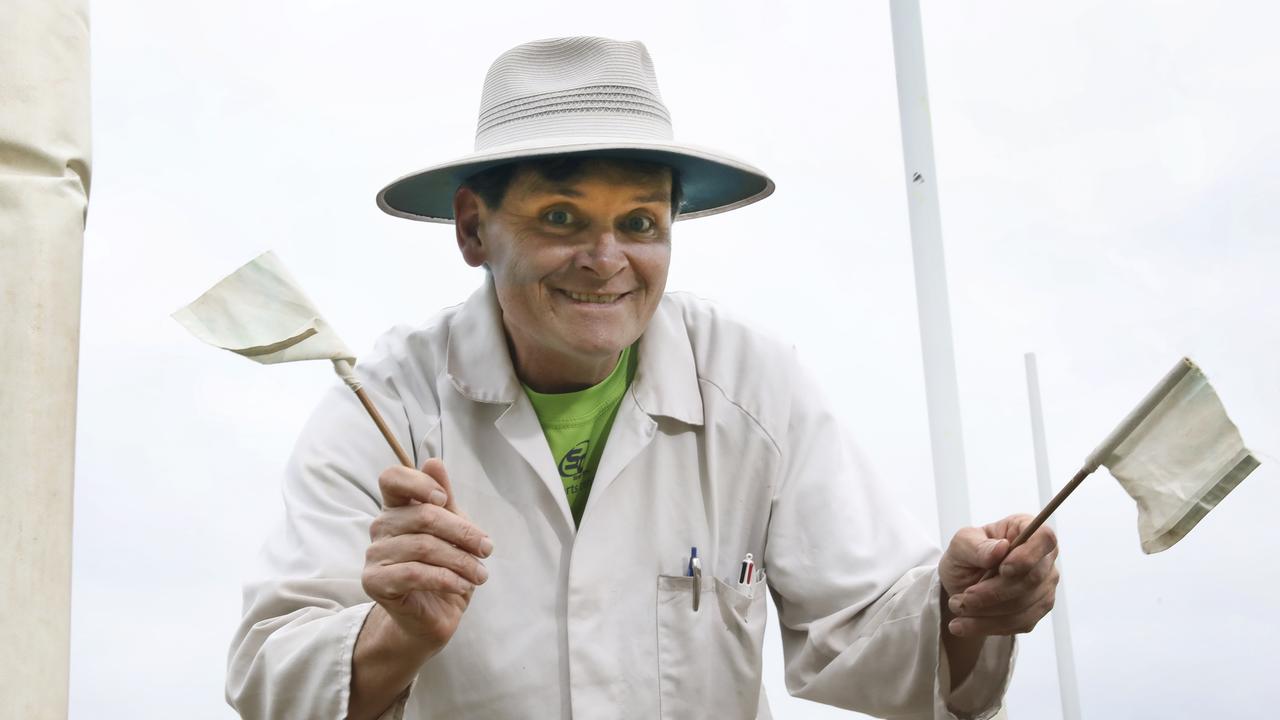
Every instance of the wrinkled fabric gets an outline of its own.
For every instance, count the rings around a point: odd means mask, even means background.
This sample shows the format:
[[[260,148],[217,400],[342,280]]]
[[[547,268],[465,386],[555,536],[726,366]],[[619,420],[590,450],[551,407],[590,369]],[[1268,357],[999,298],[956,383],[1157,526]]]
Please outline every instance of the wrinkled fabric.
[[[355,361],[355,357],[324,319],[275,255],[268,251],[238,269],[187,306],[171,315],[196,337],[207,343],[236,353],[263,364],[320,359]]]
[[[0,3],[0,427],[0,605],[0,718],[60,718],[67,717],[71,612],[72,542],[83,241],[91,181],[90,44],[88,0],[14,0]]]
[[[1199,367],[1185,360],[1188,366],[1182,376],[1154,406],[1145,419],[1101,460],[1138,505],[1138,526],[1142,550],[1149,554],[1169,549],[1183,537],[1237,485],[1258,466],[1259,462],[1245,446],[1237,428],[1227,415],[1219,398]]]
[[[419,327],[394,329],[358,371],[371,397],[418,463],[439,456],[448,469],[457,504],[494,542],[487,583],[478,587],[452,641],[423,665],[414,683],[386,718],[769,718],[760,677],[768,591],[778,607],[789,691],[799,697],[892,718],[990,717],[998,708],[1012,669],[1013,638],[989,637],[974,673],[952,694],[940,646],[939,551],[858,461],[818,388],[798,365],[793,352],[686,294],[667,294],[638,344],[638,368],[617,412],[580,525],[575,529],[558,471],[532,406],[513,370],[492,285],[488,283],[467,301]],[[230,650],[227,699],[246,718],[343,718],[348,703],[353,642],[372,604],[359,587],[370,523],[381,510],[377,475],[396,461],[350,394],[338,388],[326,396],[300,436],[284,478],[285,523],[266,545],[258,578],[246,586],[244,616]],[[693,611],[693,581],[684,574],[691,545],[704,563],[699,610]],[[737,586],[739,564],[747,552],[760,568],[754,586]]]

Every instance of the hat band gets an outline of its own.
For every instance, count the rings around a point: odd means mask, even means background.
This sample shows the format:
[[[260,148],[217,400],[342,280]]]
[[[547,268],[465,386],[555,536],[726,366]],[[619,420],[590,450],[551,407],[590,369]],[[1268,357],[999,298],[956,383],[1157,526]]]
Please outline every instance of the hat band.
[[[596,85],[523,97],[482,109],[478,123],[475,146],[477,150],[540,137],[559,137],[580,136],[656,140],[669,140],[673,137],[670,116],[661,101],[650,91],[632,86]]]

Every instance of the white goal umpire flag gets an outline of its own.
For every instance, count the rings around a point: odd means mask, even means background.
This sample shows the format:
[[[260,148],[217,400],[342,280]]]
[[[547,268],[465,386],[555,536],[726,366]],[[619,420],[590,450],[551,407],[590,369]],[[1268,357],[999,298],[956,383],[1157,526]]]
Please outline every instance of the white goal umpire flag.
[[[1260,464],[1243,442],[1238,429],[1226,414],[1220,399],[1198,366],[1184,357],[1178,364],[1091,456],[1087,466],[1105,465],[1138,505],[1141,548],[1148,554],[1171,548],[1231,491]]]

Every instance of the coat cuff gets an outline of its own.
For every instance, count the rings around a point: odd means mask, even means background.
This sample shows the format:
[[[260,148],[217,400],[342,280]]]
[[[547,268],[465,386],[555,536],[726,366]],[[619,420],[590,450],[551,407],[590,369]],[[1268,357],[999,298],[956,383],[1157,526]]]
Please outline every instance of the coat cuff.
[[[949,663],[941,639],[941,584],[935,570],[933,587],[930,594],[930,606],[925,614],[933,618],[933,628],[938,634],[938,658],[934,692],[935,717],[950,720],[989,720],[1000,711],[1012,674],[1016,652],[1015,636],[986,636],[975,666],[968,677],[956,688],[951,688]]]
[[[371,601],[347,608],[341,614],[350,615],[350,623],[345,633],[340,658],[340,701],[344,720],[350,704],[350,696],[353,677],[353,664],[355,644],[362,628],[375,604]],[[409,687],[405,689],[384,713],[377,720],[403,720],[408,698],[417,682],[416,675]]]

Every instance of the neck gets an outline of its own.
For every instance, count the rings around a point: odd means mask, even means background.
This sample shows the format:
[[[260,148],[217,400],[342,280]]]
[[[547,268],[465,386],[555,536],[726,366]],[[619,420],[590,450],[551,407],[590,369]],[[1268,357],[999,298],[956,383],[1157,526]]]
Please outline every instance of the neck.
[[[616,367],[621,355],[620,351],[607,356],[590,358],[572,357],[546,350],[539,352],[520,349],[508,336],[508,343],[517,377],[526,385],[539,393],[561,393],[578,391],[598,384],[607,378]]]

